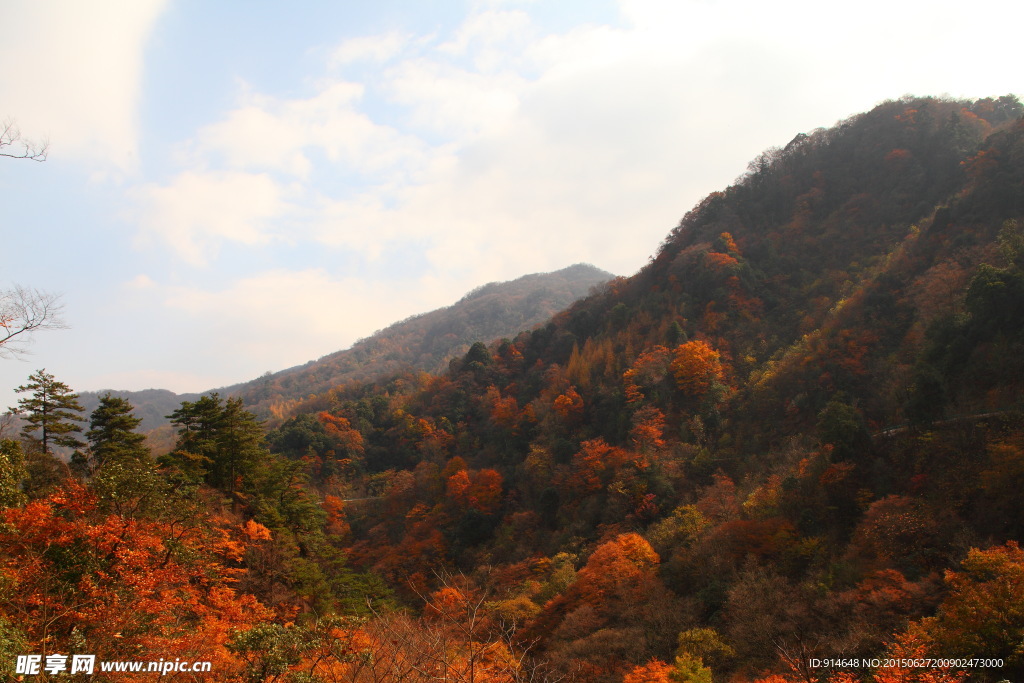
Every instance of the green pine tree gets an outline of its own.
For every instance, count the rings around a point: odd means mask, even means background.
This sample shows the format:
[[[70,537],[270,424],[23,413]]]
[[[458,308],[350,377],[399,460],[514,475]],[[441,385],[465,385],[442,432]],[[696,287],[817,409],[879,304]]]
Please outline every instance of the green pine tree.
[[[53,447],[80,448],[85,444],[73,435],[82,432],[82,427],[78,424],[83,407],[78,403],[78,396],[70,390],[67,385],[58,381],[43,369],[30,376],[27,384],[16,388],[17,393],[32,392],[29,396],[19,399],[18,407],[10,409],[22,416],[28,424],[22,429],[22,436],[29,438],[37,438],[45,455],[52,455]],[[39,436],[33,436],[38,432]]]
[[[207,478],[209,468],[217,453],[217,442],[223,410],[220,398],[217,393],[200,397],[196,402],[186,401],[167,418],[178,428],[178,436],[174,451],[158,459],[161,465],[174,471],[176,476],[192,483],[200,483]]]
[[[107,393],[100,398],[100,403],[91,415],[90,428],[85,435],[89,442],[93,461],[97,468],[102,468],[106,463],[118,460],[141,461],[148,460],[149,451],[145,444],[145,436],[134,431],[142,421],[132,414],[133,407],[129,401]]]
[[[249,477],[258,463],[267,457],[262,425],[251,412],[244,410],[242,398],[228,399],[221,414],[220,427],[217,442],[218,447],[209,471],[208,483],[219,488],[234,497],[241,479]]]
[[[170,417],[172,423],[178,426],[178,439],[174,451],[161,459],[161,464],[175,469],[189,481],[203,482],[226,493],[234,499],[239,489],[239,483],[251,476],[257,465],[267,457],[262,425],[253,414],[245,410],[241,398],[232,398],[223,403],[217,394],[202,397],[195,402],[184,402]]]

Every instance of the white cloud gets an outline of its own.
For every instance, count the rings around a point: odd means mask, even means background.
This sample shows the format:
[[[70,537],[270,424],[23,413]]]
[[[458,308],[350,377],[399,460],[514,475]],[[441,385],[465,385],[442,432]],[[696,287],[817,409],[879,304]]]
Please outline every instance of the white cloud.
[[[210,257],[226,242],[235,242],[250,246],[268,243],[282,229],[272,221],[284,215],[287,209],[284,193],[280,186],[265,174],[249,174],[231,171],[203,172],[187,171],[177,176],[169,186],[147,185],[134,189],[133,196],[136,207],[132,215],[142,228],[144,238],[157,240],[172,248],[179,256],[192,265],[205,265]]]
[[[216,149],[224,154],[226,165],[232,168],[251,168],[280,170],[297,176],[306,177],[312,165],[302,150],[306,145],[306,132],[302,127],[282,125],[280,117],[263,106],[253,104],[230,111],[223,121],[206,127],[199,132],[198,147],[204,150]]]
[[[239,279],[223,290],[209,291],[196,287],[168,287],[162,290],[163,303],[169,311],[188,315],[194,328],[202,330],[201,342],[192,350],[201,364],[207,356],[233,365],[237,376],[245,377],[245,371],[257,374],[271,368],[264,367],[267,358],[276,358],[275,370],[301,363],[348,346],[360,338],[395,321],[422,310],[425,302],[416,291],[402,292],[403,285],[395,283],[371,283],[355,278],[335,277],[321,269],[291,271],[279,269]],[[232,349],[232,359],[223,359],[226,348]]]
[[[341,67],[360,62],[385,62],[400,54],[405,47],[415,40],[411,35],[395,32],[390,32],[385,34],[359,37],[347,40],[337,47],[331,54],[329,63],[331,67]]]
[[[420,163],[424,145],[411,135],[403,134],[389,126],[378,124],[357,108],[364,91],[364,85],[342,81],[323,81],[314,97],[284,100],[245,91],[239,107],[228,112],[223,119],[200,130],[183,158],[197,166],[205,166],[218,160],[231,169],[272,171],[308,179],[312,168],[310,153],[320,151],[333,164],[370,176],[398,170],[406,174]]]
[[[17,118],[27,138],[50,138],[51,159],[74,158],[96,168],[124,171],[133,169],[137,163],[139,131],[138,106],[141,89],[144,45],[167,0],[116,0],[102,3],[65,0],[6,3],[0,33],[0,62],[6,66],[0,78],[0,101],[5,102],[3,115]]]
[[[523,10],[487,10],[482,12],[471,14],[460,26],[452,40],[437,47],[438,51],[445,54],[470,57],[477,71],[488,72],[506,68],[529,38],[533,28],[529,15]]]
[[[152,218],[146,224],[195,264],[209,258],[206,251],[229,241],[263,245],[285,223],[293,240],[312,240],[386,266],[395,247],[418,244],[434,274],[457,273],[467,285],[586,260],[624,274],[640,267],[683,213],[705,194],[730,183],[761,150],[902,93],[929,62],[965,59],[941,46],[957,29],[957,21],[935,26],[936,41],[897,41],[895,37],[919,20],[911,7],[889,8],[898,25],[875,29],[891,43],[888,53],[865,42],[874,18],[829,14],[818,5],[802,0],[781,7],[755,2],[621,0],[622,26],[583,24],[560,33],[545,33],[525,11],[483,2],[447,37],[390,33],[344,41],[331,61],[351,79],[322,81],[309,97],[287,99],[245,91],[235,109],[199,132],[190,146],[191,162],[204,179],[263,171],[264,203],[208,200],[213,210]],[[184,183],[185,173],[171,187],[147,189],[154,205],[201,193]],[[381,65],[371,72],[345,71],[357,62]],[[825,31],[828,26],[853,27],[849,33]],[[228,197],[246,193],[228,186]]]
[[[484,74],[472,71],[438,60],[418,59],[403,62],[388,73],[388,79],[383,85],[394,102],[408,107],[411,113],[410,120],[416,126],[444,135],[448,138],[463,142],[485,131],[500,129],[516,113],[519,103],[519,95],[527,85],[527,80],[508,70],[499,74]]]
[[[130,281],[126,282],[124,286],[130,291],[144,291],[156,287],[156,283],[147,274],[139,274]]]
[[[455,272],[474,284],[588,259],[620,273],[638,268],[686,207],[719,184],[704,183],[681,198],[674,187],[700,181],[714,163],[693,161],[721,156],[720,141],[704,132],[721,126],[721,106],[709,109],[701,97],[716,85],[708,73],[689,73],[671,44],[652,41],[646,30],[588,26],[541,38],[523,11],[487,11],[470,16],[449,42],[421,49],[378,72],[375,82],[325,81],[311,98],[285,100],[245,91],[240,106],[200,132],[189,148],[196,166],[220,163],[229,169],[291,175],[301,180],[295,205],[259,207],[227,200],[184,217],[159,210],[148,225],[194,264],[206,260],[205,250],[230,239],[253,244],[267,231],[252,228],[253,218],[283,221],[299,228],[292,234],[351,250],[374,262],[385,262],[393,245],[420,242],[435,273]],[[398,34],[343,43],[334,60],[344,62],[359,57],[394,58],[400,50]],[[369,89],[405,108],[408,129],[376,123],[362,105]],[[148,194],[166,205],[199,191],[181,178],[170,188],[150,188]],[[340,187],[317,181],[341,170],[358,179]],[[733,178],[753,153],[746,151],[725,177]],[[685,74],[689,89],[665,87]],[[318,150],[332,165],[314,161]],[[446,142],[427,141],[438,132]],[[528,77],[524,64],[538,72]]]

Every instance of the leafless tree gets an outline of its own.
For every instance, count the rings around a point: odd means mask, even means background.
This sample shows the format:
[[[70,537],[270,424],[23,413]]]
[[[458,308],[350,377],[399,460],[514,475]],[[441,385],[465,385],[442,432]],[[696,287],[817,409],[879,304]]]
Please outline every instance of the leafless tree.
[[[14,287],[7,290],[0,290],[0,358],[18,357],[26,352],[27,333],[40,329],[62,329],[66,327],[60,316],[61,306],[57,295],[32,288]],[[37,142],[23,138],[20,130],[12,119],[5,119],[0,124],[0,157],[45,161],[48,151],[48,141]]]
[[[12,119],[5,119],[0,124],[0,156],[12,158],[27,159],[41,162],[46,159],[48,151],[48,141],[44,140],[40,142],[24,139],[20,130]]]
[[[13,358],[26,354],[29,333],[44,329],[63,329],[67,327],[60,315],[62,308],[59,295],[32,288],[17,286],[0,291],[0,358]]]
[[[12,438],[18,426],[17,416],[10,412],[0,415],[0,440]]]

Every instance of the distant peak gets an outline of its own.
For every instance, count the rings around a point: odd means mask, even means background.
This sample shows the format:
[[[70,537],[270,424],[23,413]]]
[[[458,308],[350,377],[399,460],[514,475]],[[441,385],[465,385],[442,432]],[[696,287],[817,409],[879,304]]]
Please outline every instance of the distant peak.
[[[567,280],[571,282],[578,282],[583,281],[591,284],[595,284],[613,279],[615,275],[586,263],[577,263],[555,271],[526,274],[514,279],[505,281],[493,281],[480,286],[470,291],[461,299],[460,303],[474,299],[512,285],[523,284],[547,279],[552,280]]]
[[[616,277],[615,274],[606,271],[588,263],[577,263],[553,272],[553,274],[570,274],[576,276],[583,276],[587,275],[609,279]]]

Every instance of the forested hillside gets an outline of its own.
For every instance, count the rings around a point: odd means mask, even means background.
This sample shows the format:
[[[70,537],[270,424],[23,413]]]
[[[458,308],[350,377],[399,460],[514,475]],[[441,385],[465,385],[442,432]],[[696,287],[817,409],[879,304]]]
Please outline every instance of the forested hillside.
[[[406,372],[339,383],[281,412],[282,424],[268,433],[238,398],[202,397],[175,410],[176,448],[155,463],[132,443],[125,405],[107,397],[68,472],[41,451],[37,433],[3,443],[0,646],[6,652],[97,652],[110,659],[210,659],[221,681],[581,681],[601,683],[1018,680],[1024,673],[1024,511],[1019,493],[1024,483],[1024,106],[1009,96],[972,102],[908,96],[762,153],[733,185],[708,197],[686,214],[639,274],[614,280],[535,330],[474,344],[443,373]]]
[[[321,393],[345,382],[368,379],[404,370],[441,371],[451,357],[463,355],[474,341],[512,335],[540,324],[614,276],[587,264],[577,264],[554,272],[530,274],[509,282],[493,282],[478,288],[453,305],[410,317],[357,342],[350,347],[296,367],[277,372],[269,372],[254,380],[204,392],[240,397],[248,408],[261,418],[280,417],[312,394]],[[115,395],[131,401],[136,406],[136,414],[143,419],[141,430],[149,431],[167,424],[167,416],[181,401],[195,401],[201,394],[175,394],[165,390],[113,391]],[[92,412],[105,392],[83,392],[81,397],[85,411]]]
[[[551,273],[530,274],[509,282],[493,282],[477,288],[452,305],[400,321],[343,350],[304,365],[220,390],[222,394],[241,397],[247,407],[263,417],[278,417],[296,410],[296,403],[314,393],[322,393],[347,382],[371,379],[404,370],[441,372],[452,357],[463,355],[474,341],[497,338],[532,329],[614,276],[588,264],[579,263]]]

